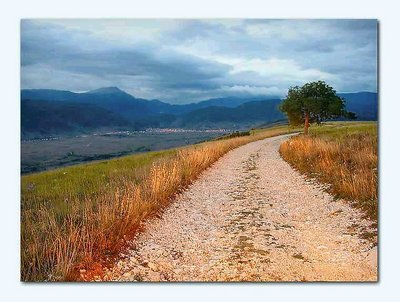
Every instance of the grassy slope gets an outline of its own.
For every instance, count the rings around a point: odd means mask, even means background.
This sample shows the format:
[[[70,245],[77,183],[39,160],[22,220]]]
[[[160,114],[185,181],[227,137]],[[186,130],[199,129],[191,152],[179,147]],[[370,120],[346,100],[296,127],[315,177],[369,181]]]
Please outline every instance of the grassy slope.
[[[298,170],[325,183],[330,184],[330,192],[341,198],[352,201],[355,206],[362,208],[371,219],[377,220],[377,212],[378,204],[377,187],[378,173],[377,169],[378,159],[378,151],[377,126],[376,122],[343,122],[341,123],[330,123],[320,127],[317,126],[310,128],[310,136],[306,137],[302,135],[293,138],[281,145],[280,150],[282,157]]]
[[[128,156],[111,160],[70,167],[29,175],[21,177],[21,279],[26,281],[45,280],[66,280],[77,263],[89,265],[94,259],[114,253],[133,235],[142,220],[162,208],[183,188],[196,178],[200,173],[228,151],[252,141],[289,132],[287,126],[279,126],[268,129],[253,131],[253,135],[203,143],[178,149]]]

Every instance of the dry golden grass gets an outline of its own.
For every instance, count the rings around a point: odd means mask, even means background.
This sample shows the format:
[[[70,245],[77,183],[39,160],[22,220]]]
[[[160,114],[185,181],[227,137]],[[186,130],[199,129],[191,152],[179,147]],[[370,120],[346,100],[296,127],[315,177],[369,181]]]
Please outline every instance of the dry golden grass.
[[[334,123],[330,125],[314,128],[309,136],[300,135],[285,142],[280,146],[280,152],[282,157],[299,171],[317,179],[323,182],[331,185],[329,191],[337,196],[354,202],[355,205],[365,210],[367,215],[371,218],[377,220],[377,184],[378,178],[377,165],[378,161],[377,138],[377,127],[375,123],[362,123],[358,124],[352,123]]]
[[[150,160],[146,160],[146,155],[132,156],[116,160],[85,165],[31,175],[22,178],[21,225],[21,281],[37,281],[41,280],[62,281],[73,278],[71,273],[78,264],[85,266],[100,258],[115,254],[137,230],[141,221],[167,205],[173,197],[194,180],[200,173],[211,165],[227,152],[239,146],[253,141],[289,132],[288,127],[283,126],[261,131],[253,131],[252,135],[204,143],[156,155],[149,153]],[[103,165],[108,163],[107,170]],[[98,175],[100,171],[105,174]]]

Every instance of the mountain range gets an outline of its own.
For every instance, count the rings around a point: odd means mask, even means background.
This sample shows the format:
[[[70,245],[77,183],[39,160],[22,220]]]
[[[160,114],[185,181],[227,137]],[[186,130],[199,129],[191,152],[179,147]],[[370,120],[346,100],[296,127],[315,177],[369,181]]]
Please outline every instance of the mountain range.
[[[270,123],[285,119],[285,116],[277,109],[282,99],[262,96],[252,97],[230,97],[209,99],[201,102],[178,105],[171,104],[157,100],[149,100],[137,98],[115,87],[106,87],[82,93],[76,93],[68,91],[45,89],[27,89],[21,90],[21,131],[23,139],[57,135],[67,135],[79,133],[86,133],[103,128],[108,129],[115,129],[138,130],[150,127],[170,127],[200,129],[220,128],[239,129],[253,127],[261,124]],[[347,109],[356,113],[359,120],[376,120],[378,107],[377,94],[368,92],[338,94],[346,100]]]

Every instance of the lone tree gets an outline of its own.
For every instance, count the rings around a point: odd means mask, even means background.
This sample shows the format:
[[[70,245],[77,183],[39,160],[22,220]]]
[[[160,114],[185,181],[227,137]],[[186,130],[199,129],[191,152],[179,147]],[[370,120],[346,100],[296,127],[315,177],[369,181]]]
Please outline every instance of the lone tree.
[[[342,117],[351,119],[355,119],[356,115],[352,112],[345,111],[345,102],[343,98],[339,97],[334,89],[323,81],[317,81],[308,83],[301,87],[296,86],[289,89],[288,94],[280,106],[280,110],[286,114],[291,125],[299,125],[304,124],[304,134],[308,135],[308,129],[310,124],[315,122],[319,124],[324,120],[332,119]]]

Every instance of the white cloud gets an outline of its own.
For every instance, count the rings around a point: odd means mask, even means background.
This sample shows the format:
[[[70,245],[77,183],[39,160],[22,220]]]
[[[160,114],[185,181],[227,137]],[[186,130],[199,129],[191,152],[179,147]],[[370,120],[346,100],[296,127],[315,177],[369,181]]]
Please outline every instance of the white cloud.
[[[277,87],[265,87],[261,86],[239,85],[234,85],[232,86],[223,86],[221,89],[229,93],[235,93],[239,92],[242,93],[247,93],[253,95],[267,95],[280,96],[280,97],[284,96],[285,92],[285,91]]]
[[[338,91],[377,91],[377,34],[376,21],[370,20],[243,20],[239,19],[191,20],[149,19],[82,19],[52,20],[23,20],[21,28],[22,88],[49,88],[82,91],[105,86],[118,86],[138,97],[153,98],[175,102],[197,101],[209,97],[217,97],[240,93],[278,95],[286,94],[288,87],[315,80],[325,80]]]
[[[232,74],[249,71],[253,71],[257,73],[262,76],[272,76],[281,77],[285,79],[289,79],[291,78],[296,79],[307,80],[305,81],[314,80],[319,80],[321,79],[330,80],[335,77],[331,74],[321,71],[317,69],[309,68],[304,69],[292,59],[282,59],[276,58],[264,59],[260,59],[251,59],[249,60],[245,59],[225,60],[226,63],[230,62],[230,63],[233,68],[230,72]]]

